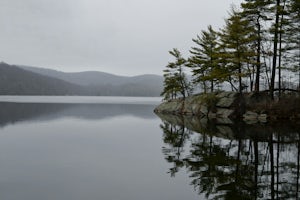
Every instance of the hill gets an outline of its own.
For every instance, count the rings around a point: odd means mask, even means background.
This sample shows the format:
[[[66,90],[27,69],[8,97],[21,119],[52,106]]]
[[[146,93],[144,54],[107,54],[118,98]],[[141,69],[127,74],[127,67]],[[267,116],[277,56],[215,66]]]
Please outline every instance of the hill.
[[[83,93],[83,89],[81,86],[70,83],[59,79],[46,76],[35,73],[25,70],[13,65],[9,65],[2,62],[0,65],[0,94],[3,95],[75,95]]]
[[[158,87],[162,87],[163,77],[161,76],[148,74],[130,77],[126,76],[120,76],[103,72],[96,71],[74,72],[68,73],[50,69],[36,67],[26,66],[18,66],[21,68],[32,72],[51,77],[56,78],[75,84],[85,86],[92,86],[111,85],[115,85],[138,84],[144,84],[153,86]]]
[[[116,96],[159,96],[162,90],[163,78],[157,75],[144,75],[129,77],[123,76],[119,76],[103,72],[92,71],[69,73],[43,68],[24,66],[19,66],[9,65],[5,63],[1,63],[0,70],[0,84],[1,82],[0,91],[0,95],[83,95]]]

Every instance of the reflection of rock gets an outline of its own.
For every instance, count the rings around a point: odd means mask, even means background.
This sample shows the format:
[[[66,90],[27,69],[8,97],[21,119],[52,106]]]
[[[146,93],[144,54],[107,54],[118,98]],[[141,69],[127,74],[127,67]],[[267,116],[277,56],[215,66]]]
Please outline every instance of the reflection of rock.
[[[258,114],[254,112],[250,111],[247,111],[243,116],[244,121],[249,124],[253,124],[258,122]]]
[[[249,111],[248,111],[243,115],[243,119],[246,123],[250,124],[254,124],[259,122],[262,123],[266,123],[267,121],[267,116],[268,118],[267,114],[259,114],[255,112]]]
[[[234,112],[234,110],[230,109],[221,108],[217,109],[217,110],[216,114],[218,118],[230,118]]]
[[[233,130],[228,126],[222,125],[218,125],[220,126],[216,126],[216,127],[218,131],[216,136],[222,137],[230,139],[234,139],[235,138],[234,135],[235,137]]]
[[[255,123],[251,123],[251,121],[243,122],[236,122],[229,119],[224,118],[210,119],[206,117],[189,116],[177,115],[166,114],[156,113],[162,120],[167,122],[173,125],[183,126],[192,131],[204,134],[205,133],[211,134],[218,137],[227,139],[242,138],[246,139],[247,138],[257,137],[259,140],[264,141],[269,140],[268,135],[275,132],[277,133],[296,132],[300,131],[300,124],[288,121],[285,121],[281,123],[273,123],[265,124]],[[261,116],[264,120],[266,116],[260,115],[252,115],[258,117],[252,120],[258,120]]]

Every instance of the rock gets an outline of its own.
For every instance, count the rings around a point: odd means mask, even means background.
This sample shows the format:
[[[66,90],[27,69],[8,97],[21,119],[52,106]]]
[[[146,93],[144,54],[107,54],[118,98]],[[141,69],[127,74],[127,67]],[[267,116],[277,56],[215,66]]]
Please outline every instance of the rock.
[[[161,104],[155,108],[155,112],[162,113],[171,113],[178,114],[182,112],[183,105],[183,101],[181,100],[182,101],[178,100],[177,100],[175,101],[171,101],[165,102]]]
[[[220,99],[226,97],[230,96],[230,93],[233,93],[231,92],[221,92],[217,94],[216,97]]]
[[[224,108],[228,108],[232,106],[234,103],[236,99],[237,95],[237,93],[231,92],[223,92],[215,96],[219,99],[216,105],[218,107]]]
[[[243,119],[247,124],[261,123],[265,123],[268,121],[272,121],[280,119],[287,119],[294,120],[300,118],[300,108],[299,99],[287,99],[285,104],[285,102],[272,101],[266,92],[258,93],[245,93],[242,98],[237,92],[215,92],[217,93],[199,94],[187,97],[183,100],[182,98],[168,101],[156,107],[155,112],[169,114],[192,116],[203,117],[207,117],[210,119],[222,119],[218,121],[227,123],[227,118],[232,119]],[[291,108],[284,108],[288,103]],[[245,109],[247,113],[242,114]]]
[[[204,116],[208,116],[208,111],[209,113],[208,107],[205,105],[200,105],[200,109],[199,110]]]

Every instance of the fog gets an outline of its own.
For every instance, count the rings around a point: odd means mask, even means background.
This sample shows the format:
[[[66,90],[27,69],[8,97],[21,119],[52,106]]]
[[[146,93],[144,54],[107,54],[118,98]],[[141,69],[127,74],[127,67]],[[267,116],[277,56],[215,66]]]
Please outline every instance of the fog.
[[[200,0],[162,0],[158,1],[148,0],[62,0],[58,1],[48,0],[0,0],[0,25],[1,29],[0,36],[0,60],[10,63],[43,67],[65,71],[84,71],[91,70],[102,71],[122,75],[135,75],[148,73],[155,74],[161,74],[163,69],[171,58],[167,52],[175,47],[186,55],[192,44],[192,39],[210,24],[217,29],[222,26],[232,4],[240,5],[241,0],[212,0],[208,1]]]

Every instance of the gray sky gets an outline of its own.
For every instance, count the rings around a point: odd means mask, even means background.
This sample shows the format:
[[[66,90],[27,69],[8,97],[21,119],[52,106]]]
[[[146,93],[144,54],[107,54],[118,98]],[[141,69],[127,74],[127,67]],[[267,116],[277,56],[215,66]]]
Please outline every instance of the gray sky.
[[[179,49],[186,55],[192,44],[192,39],[210,24],[217,29],[224,25],[224,21],[230,8],[231,4],[239,5],[242,0],[0,0],[0,60],[12,64],[19,64],[43,67],[65,71],[81,71],[94,70],[123,75],[134,75],[147,73],[160,74],[166,65],[172,58],[167,52],[175,47]]]

